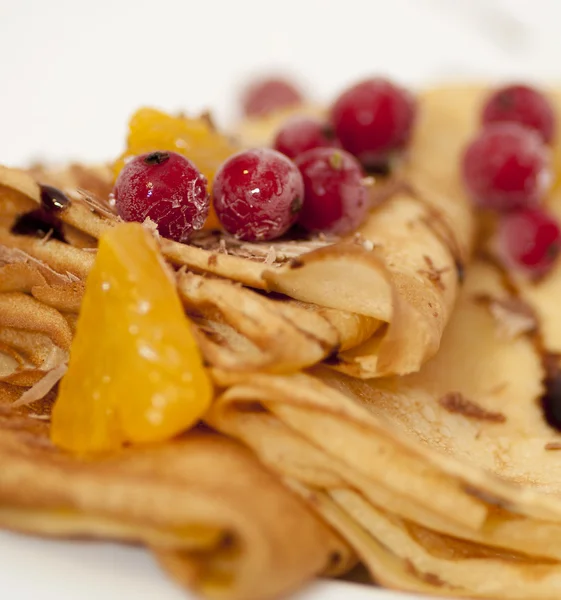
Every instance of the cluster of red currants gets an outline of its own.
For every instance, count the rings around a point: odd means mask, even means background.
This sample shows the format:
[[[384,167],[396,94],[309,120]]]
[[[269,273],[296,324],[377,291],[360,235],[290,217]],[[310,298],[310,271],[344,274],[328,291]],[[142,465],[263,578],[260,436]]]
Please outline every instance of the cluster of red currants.
[[[477,206],[495,211],[499,214],[497,233],[497,251],[507,267],[516,269],[532,277],[540,277],[549,271],[555,262],[561,248],[561,231],[555,218],[542,207],[543,201],[550,188],[553,178],[549,147],[555,135],[555,113],[547,98],[540,92],[532,87],[521,85],[511,85],[502,88],[493,93],[482,109],[482,129],[474,140],[467,146],[463,159],[463,175],[466,187]]]
[[[326,122],[309,118],[295,117],[286,122],[276,136],[273,148],[260,148],[243,151],[228,158],[219,168],[212,183],[212,197],[216,213],[224,230],[240,239],[248,241],[267,241],[283,236],[295,223],[312,233],[320,232],[343,235],[355,230],[365,218],[370,208],[364,170],[384,164],[407,144],[416,112],[416,102],[409,92],[384,79],[376,78],[357,83],[340,95],[332,105]],[[125,165],[116,182],[114,193],[119,215],[126,220],[144,221],[148,217],[155,222],[161,235],[185,242],[192,232],[202,227],[207,216],[210,202],[205,179],[192,162],[173,152],[154,152],[136,157]],[[246,112],[255,115],[302,101],[297,92],[286,83],[276,81],[254,89],[246,101]]]

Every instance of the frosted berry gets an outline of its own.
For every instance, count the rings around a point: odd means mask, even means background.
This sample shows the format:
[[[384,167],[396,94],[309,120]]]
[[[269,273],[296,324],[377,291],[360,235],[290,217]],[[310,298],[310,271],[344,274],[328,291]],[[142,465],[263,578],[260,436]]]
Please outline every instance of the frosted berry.
[[[406,90],[383,78],[374,78],[359,83],[349,88],[338,97],[331,109],[331,121],[343,147],[358,158],[367,168],[376,167],[387,160],[392,153],[403,148],[408,143],[416,112],[416,103],[414,97]]]
[[[279,78],[269,78],[256,81],[247,89],[242,100],[242,106],[244,114],[250,117],[263,116],[279,109],[297,105],[302,103],[303,99],[302,95],[295,85],[285,79]]]
[[[549,271],[557,259],[561,248],[561,233],[558,222],[550,215],[541,209],[532,208],[519,210],[502,216],[498,226],[497,235],[498,251],[506,266],[521,270],[534,277],[540,277]]]
[[[331,127],[318,120],[308,117],[296,116],[287,120],[277,134],[274,141],[274,148],[290,158],[294,158],[305,151],[318,147],[338,147],[340,146]]]
[[[464,154],[462,167],[465,184],[474,202],[479,206],[500,211],[505,211],[538,205],[542,200],[551,182],[551,174],[548,150],[539,136],[533,131],[515,123],[497,123],[484,128],[468,146]]]
[[[544,94],[534,88],[524,85],[510,85],[496,90],[488,99],[484,107],[482,115],[482,123],[486,125],[499,122],[515,122],[532,129],[538,133],[546,143],[550,143],[553,139],[555,132],[555,113],[551,104]]]
[[[330,148],[315,148],[298,156],[295,161],[303,177],[305,189],[305,202],[299,217],[299,224],[311,232],[322,232],[343,235],[351,232],[359,226],[368,212],[368,193],[363,181],[363,172],[360,164],[355,157],[343,150]]]
[[[206,186],[207,180],[198,170],[192,162],[177,153],[156,151],[140,155],[129,161],[120,172],[114,187],[115,205],[119,216],[126,221],[144,222],[148,218],[156,224],[160,235],[181,242],[186,242],[192,232],[202,228],[208,215],[210,201]]]
[[[217,171],[213,185],[213,196],[216,213],[224,229],[240,239],[248,241],[264,241],[274,239],[284,234],[295,222],[302,207],[304,196],[304,188],[302,178],[296,165],[284,155],[272,149],[264,148],[240,152],[227,159]]]

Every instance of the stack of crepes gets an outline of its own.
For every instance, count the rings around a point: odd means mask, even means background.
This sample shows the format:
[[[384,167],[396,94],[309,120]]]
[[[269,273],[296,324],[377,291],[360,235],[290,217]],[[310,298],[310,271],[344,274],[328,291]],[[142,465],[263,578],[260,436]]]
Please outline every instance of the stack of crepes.
[[[105,536],[148,543],[175,577],[214,598],[272,598],[321,573],[339,574],[352,566],[354,550],[377,583],[432,595],[485,598],[558,599],[561,592],[561,499],[560,436],[546,424],[540,405],[545,380],[555,390],[561,329],[556,290],[561,287],[561,265],[539,284],[508,276],[480,249],[473,260],[476,222],[458,176],[460,152],[477,127],[484,88],[453,88],[424,92],[409,154],[389,177],[371,183],[372,211],[360,230],[345,240],[320,238],[247,245],[217,233],[206,233],[186,245],[159,238],[162,255],[176,267],[178,289],[220,393],[205,420],[217,433],[195,432],[157,448],[133,449],[103,460],[83,461],[60,453],[48,443],[48,417],[53,385],[63,375],[86,277],[95,257],[96,239],[118,222],[107,199],[112,184],[108,170],[73,167],[60,171],[0,169],[0,413],[1,421],[0,520],[6,527],[44,534]],[[71,201],[56,212],[56,222],[41,239],[24,234],[41,208],[39,181],[64,189]],[[262,465],[228,437],[238,439],[251,449]],[[551,194],[551,210],[561,213],[561,201]],[[561,96],[551,96],[561,115]]]

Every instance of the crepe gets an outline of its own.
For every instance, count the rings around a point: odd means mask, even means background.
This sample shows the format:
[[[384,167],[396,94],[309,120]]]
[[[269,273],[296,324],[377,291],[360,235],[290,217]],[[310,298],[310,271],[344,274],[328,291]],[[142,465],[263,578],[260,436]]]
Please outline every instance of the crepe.
[[[471,268],[457,308],[444,335],[441,351],[416,374],[364,382],[320,367],[307,374],[280,377],[215,373],[216,380],[228,387],[207,418],[214,427],[244,441],[269,465],[288,479],[352,542],[354,528],[399,561],[409,576],[396,575],[389,585],[426,592],[427,576],[436,576],[432,592],[486,598],[556,598],[561,591],[561,472],[557,448],[561,448],[561,435],[547,424],[540,403],[545,375],[542,353],[533,336],[537,324],[520,301],[511,296],[498,269],[489,263],[477,263]],[[372,567],[373,575],[384,583],[383,560],[355,545],[363,560]],[[412,571],[420,584],[416,588],[410,579]],[[327,516],[336,504],[336,518]]]
[[[207,361],[217,368],[241,371],[292,372],[326,359],[332,368],[363,378],[414,372],[435,353],[453,306],[474,239],[473,216],[458,180],[456,165],[460,149],[475,127],[474,111],[482,96],[478,90],[448,89],[425,93],[408,157],[386,182],[369,181],[373,209],[360,229],[347,239],[287,239],[268,244],[247,244],[211,231],[194,237],[189,246],[160,238],[161,251],[176,267],[186,267],[191,273],[180,277],[180,289],[189,315],[199,326],[199,340]],[[93,260],[91,249],[99,235],[118,221],[107,199],[76,192],[75,185],[84,184],[84,173],[75,166],[59,172],[36,169],[27,174],[0,170],[0,183],[12,196],[19,193],[17,201],[11,200],[11,220],[0,229],[0,243],[21,249],[61,271],[85,278]],[[61,236],[78,241],[65,244],[58,239],[39,240],[13,234],[14,205],[25,213],[33,202],[40,204],[40,191],[32,177],[60,185],[72,197],[72,203],[55,215],[61,222]],[[104,191],[103,178],[108,173],[99,168],[92,170],[93,188]],[[251,305],[251,314],[240,309]],[[247,326],[255,313],[254,326]],[[193,273],[206,276],[204,282]]]
[[[325,526],[252,457],[249,452],[230,440],[207,432],[192,433],[178,440],[152,447],[140,447],[94,460],[76,458],[55,449],[50,443],[48,429],[49,400],[37,403],[31,408],[16,409],[11,404],[10,392],[4,384],[0,384],[0,454],[3,460],[0,475],[0,525],[6,528],[41,535],[65,537],[93,537],[145,544],[152,549],[163,567],[179,582],[210,598],[250,600],[277,597],[294,589],[313,576],[323,572],[337,573],[351,567],[354,559],[345,544]]]
[[[62,375],[68,358],[74,328],[84,289],[83,283],[70,276],[58,273],[43,263],[18,250],[0,246],[0,382],[19,387],[24,401],[29,398],[24,389],[38,384],[50,373],[50,387],[39,387],[40,395],[35,395],[35,399],[39,398],[51,389]]]

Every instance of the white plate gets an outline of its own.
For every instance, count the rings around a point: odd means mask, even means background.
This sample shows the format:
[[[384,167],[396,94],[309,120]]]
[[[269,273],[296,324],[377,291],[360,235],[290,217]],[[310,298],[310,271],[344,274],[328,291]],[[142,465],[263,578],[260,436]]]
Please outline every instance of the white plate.
[[[147,551],[134,547],[128,547],[110,543],[54,541],[0,532],[0,597],[12,600],[29,600],[33,598],[43,600],[140,600],[196,600],[193,596],[175,586],[158,567]],[[334,581],[322,581],[313,584],[289,600],[419,600],[419,596],[405,595],[372,587]]]

